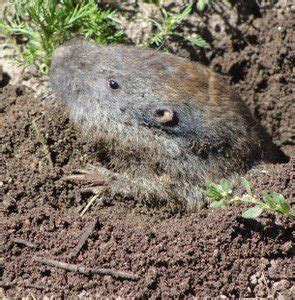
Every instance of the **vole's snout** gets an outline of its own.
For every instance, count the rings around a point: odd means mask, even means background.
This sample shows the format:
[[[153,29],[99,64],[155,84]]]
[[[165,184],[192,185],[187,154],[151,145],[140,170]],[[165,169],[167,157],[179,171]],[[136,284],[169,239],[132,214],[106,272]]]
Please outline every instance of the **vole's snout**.
[[[153,113],[158,122],[165,126],[175,126],[179,123],[179,119],[177,113],[171,109],[167,107],[163,107],[155,109]]]

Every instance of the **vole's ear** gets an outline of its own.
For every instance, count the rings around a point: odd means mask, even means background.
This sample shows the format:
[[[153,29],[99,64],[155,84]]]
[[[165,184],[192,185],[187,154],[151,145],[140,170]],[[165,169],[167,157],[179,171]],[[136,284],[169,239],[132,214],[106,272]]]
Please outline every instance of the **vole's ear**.
[[[169,127],[175,126],[179,123],[179,119],[177,113],[171,109],[167,107],[159,107],[161,108],[156,108],[153,113],[158,122],[165,126],[171,126]]]

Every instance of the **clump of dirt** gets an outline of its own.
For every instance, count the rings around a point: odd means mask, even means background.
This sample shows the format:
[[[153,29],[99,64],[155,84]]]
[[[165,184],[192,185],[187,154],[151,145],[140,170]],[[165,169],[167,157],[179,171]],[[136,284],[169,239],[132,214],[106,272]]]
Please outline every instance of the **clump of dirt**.
[[[230,75],[232,84],[237,88],[254,115],[272,136],[277,145],[284,145],[293,144],[295,137],[293,112],[295,108],[293,99],[295,51],[293,46],[294,42],[294,38],[293,29],[295,25],[293,15],[291,11],[291,5],[286,5],[283,10],[279,10],[277,6],[266,12],[262,12],[262,16],[253,20],[251,23],[242,24],[237,33],[231,36],[221,54],[214,58],[212,62],[213,67],[217,69],[222,73]]]
[[[90,163],[94,164],[102,158],[97,156],[97,144],[82,137],[80,132],[71,124],[63,107],[53,100],[37,101],[28,89],[22,86],[9,86],[2,76],[0,87],[0,126],[1,130],[0,197],[3,201],[2,222],[4,244],[1,286],[1,296],[53,295],[62,297],[79,296],[117,296],[142,298],[185,297],[193,296],[202,297],[280,297],[291,298],[295,291],[291,266],[294,255],[292,244],[294,222],[278,215],[266,214],[255,220],[246,220],[240,217],[245,207],[233,207],[216,210],[206,209],[188,214],[172,214],[166,210],[152,209],[130,200],[112,199],[90,210],[81,218],[79,214],[89,196],[80,192],[80,187],[63,181],[63,176]],[[224,2],[219,2],[209,12],[213,19],[205,18],[215,46],[208,52],[200,52],[200,60],[209,63],[212,59],[212,65],[222,73],[229,72],[231,81],[242,94],[248,105],[266,127],[278,145],[287,145],[284,149],[291,159],[288,163],[276,165],[261,165],[246,174],[256,194],[260,195],[264,190],[282,193],[292,204],[294,200],[292,185],[294,178],[294,152],[291,113],[292,63],[294,59],[291,36],[290,4],[285,10],[277,7],[258,8],[256,1],[250,1],[245,7],[239,2],[227,11],[221,9]],[[85,275],[50,266],[34,261],[36,256],[84,266],[88,268],[110,268],[138,276],[138,280],[130,281],[112,277],[91,274]],[[78,254],[70,256],[89,224],[94,220],[98,221]],[[194,56],[192,49],[184,47],[180,54]],[[184,30],[191,30],[190,22],[197,18],[193,13]],[[178,9],[172,4],[171,9]],[[171,40],[171,48],[175,47]],[[235,11],[231,16],[231,9]]]

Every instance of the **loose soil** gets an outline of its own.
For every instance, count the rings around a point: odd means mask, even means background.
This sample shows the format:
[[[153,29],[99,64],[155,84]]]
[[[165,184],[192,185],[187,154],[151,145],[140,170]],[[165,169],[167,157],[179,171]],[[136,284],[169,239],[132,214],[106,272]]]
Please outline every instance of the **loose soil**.
[[[20,85],[12,87],[2,75],[0,101],[1,151],[0,178],[3,203],[2,215],[3,254],[1,296],[53,295],[61,297],[80,296],[114,296],[148,298],[224,296],[229,297],[282,297],[288,299],[295,295],[293,263],[294,251],[292,245],[295,222],[275,214],[265,214],[255,220],[247,220],[240,217],[245,207],[233,207],[216,210],[207,208],[198,212],[177,214],[164,209],[152,209],[134,201],[123,199],[109,199],[102,205],[97,205],[80,218],[79,213],[91,196],[80,193],[81,187],[61,180],[62,176],[89,163],[97,163],[97,146],[82,136],[69,120],[63,107],[53,99],[44,101],[36,100],[29,89]],[[294,135],[291,107],[291,92],[294,85],[292,66],[294,62],[290,13],[291,7],[260,8],[254,4],[249,6],[235,5],[236,15],[243,19],[228,17],[232,27],[223,25],[218,11],[205,21],[216,44],[209,52],[199,53],[199,60],[212,65],[218,72],[230,74],[229,80],[240,92],[252,111],[272,136],[274,140],[290,158],[289,163],[273,165],[261,165],[246,174],[256,194],[260,196],[263,191],[282,193],[294,206]],[[48,266],[34,261],[33,256],[38,256],[81,265],[90,268],[110,268],[139,276],[136,282],[108,276],[79,274]],[[92,221],[97,219],[97,224],[79,253],[74,258],[69,255],[76,246],[83,233]],[[197,54],[185,45],[174,52],[193,58]],[[35,245],[15,243],[15,237],[31,242]],[[190,24],[195,18],[193,14],[184,30],[192,30]]]

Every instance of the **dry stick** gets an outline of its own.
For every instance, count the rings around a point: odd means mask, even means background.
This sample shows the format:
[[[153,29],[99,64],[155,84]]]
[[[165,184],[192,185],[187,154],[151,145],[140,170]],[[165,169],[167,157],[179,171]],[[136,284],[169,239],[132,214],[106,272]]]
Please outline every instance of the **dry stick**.
[[[16,99],[11,99],[11,100],[5,103],[0,105],[0,112],[4,111],[6,108],[12,105],[16,102]],[[0,100],[2,100],[1,98]]]
[[[89,237],[96,226],[97,222],[97,220],[93,220],[86,229],[84,233],[82,235],[78,243],[75,248],[71,251],[69,257],[72,258],[76,257],[82,248],[88,238]]]
[[[14,285],[16,285],[12,282],[8,282],[0,281],[0,287],[5,287],[3,288],[8,287],[10,287]]]
[[[8,282],[0,281],[0,287],[8,288],[9,287],[18,286],[26,288],[29,288],[40,289],[40,290],[45,288],[45,286],[36,285],[32,284],[22,284],[18,285],[17,282]]]
[[[85,207],[80,214],[81,218],[84,215],[91,206],[96,200],[97,199],[101,196],[103,190],[101,188],[97,193],[97,194],[92,197]]]
[[[267,282],[264,272],[262,272],[262,276],[261,276],[265,284],[268,294],[270,295],[271,291],[270,293],[270,289]]]
[[[135,281],[138,280],[138,276],[128,273],[117,271],[113,269],[99,268],[88,268],[80,265],[72,264],[67,263],[47,258],[43,258],[35,256],[34,255],[33,259],[38,262],[51,266],[63,269],[69,271],[71,271],[79,273],[86,275],[96,274],[103,275],[109,275],[115,278],[131,280]]]
[[[18,238],[12,238],[11,241],[15,243],[24,245],[31,248],[37,248],[38,246],[37,244],[31,243],[31,242],[24,239]]]
[[[51,167],[53,167],[53,163],[51,158],[49,148],[47,144],[45,139],[41,133],[37,125],[36,121],[40,119],[43,116],[41,116],[37,118],[33,120],[32,119],[32,124],[36,133],[37,137],[37,138],[42,145],[47,158]]]
[[[40,290],[45,288],[47,287],[39,285],[31,284],[25,284],[24,286],[25,288],[29,288],[40,289]]]

